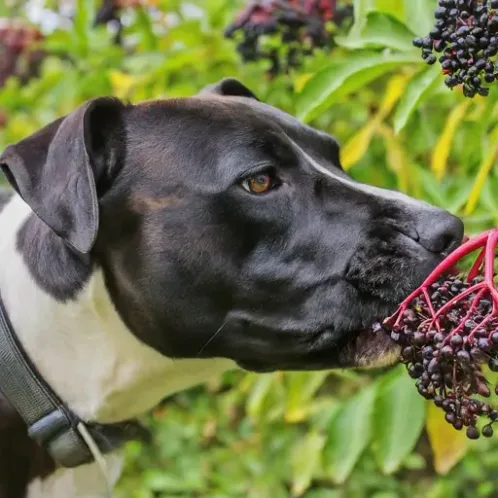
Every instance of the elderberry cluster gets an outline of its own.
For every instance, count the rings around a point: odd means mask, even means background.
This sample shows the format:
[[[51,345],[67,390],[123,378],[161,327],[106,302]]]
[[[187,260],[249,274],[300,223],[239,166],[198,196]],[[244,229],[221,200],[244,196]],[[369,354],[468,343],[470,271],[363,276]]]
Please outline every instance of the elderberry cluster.
[[[438,317],[439,328],[435,326],[432,312],[436,313],[452,298],[463,293],[469,287],[483,281],[481,276],[468,283],[455,276],[451,276],[435,283],[429,288],[430,300],[423,298],[415,298],[403,313],[401,321],[396,325],[388,328],[392,339],[402,346],[401,361],[406,365],[409,375],[415,379],[418,392],[425,398],[431,400],[445,411],[445,420],[458,430],[467,427],[466,434],[471,439],[477,439],[481,434],[490,438],[493,434],[492,424],[498,420],[498,411],[485,401],[492,394],[488,382],[482,370],[482,365],[486,363],[491,371],[498,371],[498,316],[487,319],[492,311],[492,301],[484,297],[475,301],[476,293],[471,293],[461,299]],[[488,423],[480,430],[477,426],[479,417],[488,418]],[[498,385],[494,390],[498,395]],[[382,327],[377,323],[376,328]]]
[[[44,39],[41,32],[35,27],[28,24],[24,21],[20,19],[0,19],[0,87],[4,85],[7,79],[12,76],[17,77],[23,84],[30,79],[37,76],[41,62],[46,55],[44,51],[36,46]]]
[[[413,42],[415,46],[422,49],[422,57],[429,64],[434,64],[437,59],[433,52],[442,53],[439,59],[443,72],[446,76],[445,83],[450,89],[458,85],[463,85],[463,92],[465,96],[471,98],[478,94],[482,96],[488,96],[489,88],[483,85],[493,83],[498,77],[498,69],[492,59],[498,54],[498,0],[440,0],[434,14],[436,20],[433,30],[424,38],[416,38]]]
[[[303,57],[310,55],[315,49],[331,47],[332,39],[328,28],[331,21],[339,26],[346,19],[351,17],[352,13],[351,6],[341,7],[337,5],[337,0],[310,0],[303,2],[296,0],[254,0],[249,2],[247,6],[238,13],[234,21],[225,29],[225,37],[230,38],[238,37],[237,49],[244,62],[269,59],[270,63],[269,76],[274,76],[280,73],[287,72],[291,68],[300,66]],[[278,44],[272,43],[265,47],[265,39],[269,37],[280,40]]]

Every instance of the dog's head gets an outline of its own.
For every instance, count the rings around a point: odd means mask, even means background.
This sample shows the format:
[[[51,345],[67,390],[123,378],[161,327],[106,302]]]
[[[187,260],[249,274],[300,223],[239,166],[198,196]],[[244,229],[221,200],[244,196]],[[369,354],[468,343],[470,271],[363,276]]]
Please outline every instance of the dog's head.
[[[374,364],[392,349],[388,337],[367,331],[373,321],[392,312],[396,306],[462,238],[463,224],[451,214],[400,194],[357,183],[341,169],[338,143],[329,135],[304,125],[285,113],[263,103],[239,82],[228,78],[192,98],[150,102],[128,106],[115,99],[101,98],[93,100],[32,136],[6,149],[0,162],[10,182],[39,218],[39,238],[46,238],[64,261],[73,261],[76,269],[101,267],[114,305],[132,333],[163,354],[174,358],[227,357],[252,370],[328,368]],[[38,280],[58,299],[68,299],[77,295],[82,270],[48,282],[46,276]]]

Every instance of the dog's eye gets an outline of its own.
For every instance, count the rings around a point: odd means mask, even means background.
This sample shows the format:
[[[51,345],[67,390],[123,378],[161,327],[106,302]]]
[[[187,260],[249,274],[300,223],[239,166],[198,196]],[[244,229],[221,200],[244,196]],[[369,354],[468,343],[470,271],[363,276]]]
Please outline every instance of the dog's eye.
[[[266,193],[278,185],[276,178],[268,172],[260,173],[250,177],[243,180],[241,184],[244,189],[253,194],[262,194]]]

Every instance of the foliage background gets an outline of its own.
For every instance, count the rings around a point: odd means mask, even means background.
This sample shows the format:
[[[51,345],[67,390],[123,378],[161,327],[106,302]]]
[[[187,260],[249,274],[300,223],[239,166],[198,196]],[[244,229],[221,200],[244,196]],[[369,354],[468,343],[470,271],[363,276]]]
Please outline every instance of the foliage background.
[[[131,101],[192,95],[205,85],[229,75],[238,77],[264,101],[273,104],[332,134],[343,143],[342,160],[352,176],[358,180],[400,190],[443,207],[463,217],[470,234],[498,225],[498,177],[495,165],[498,130],[498,91],[494,88],[488,98],[464,99],[459,91],[449,92],[437,67],[427,68],[411,44],[412,37],[429,32],[435,0],[354,0],[355,17],[350,29],[335,36],[336,46],[306,59],[302,68],[270,80],[264,75],[268,64],[262,61],[243,65],[232,41],[223,38],[223,30],[232,20],[242,1],[224,0],[153,0],[153,8],[124,9],[124,45],[116,46],[108,29],[91,25],[98,6],[91,0],[64,3],[74,14],[72,21],[57,16],[59,6],[56,1],[10,2],[0,6],[0,15],[28,17],[48,35],[40,47],[47,51],[39,76],[24,84],[12,76],[0,90],[0,110],[6,123],[0,131],[0,148],[23,137],[94,96],[112,94]],[[318,498],[498,497],[498,446],[495,438],[471,443],[445,423],[441,414],[420,398],[402,367],[374,372],[343,371],[260,375],[232,371],[214,382],[171,397],[145,419],[155,434],[151,445],[131,444],[127,449],[127,468],[116,495],[125,498],[179,497]]]

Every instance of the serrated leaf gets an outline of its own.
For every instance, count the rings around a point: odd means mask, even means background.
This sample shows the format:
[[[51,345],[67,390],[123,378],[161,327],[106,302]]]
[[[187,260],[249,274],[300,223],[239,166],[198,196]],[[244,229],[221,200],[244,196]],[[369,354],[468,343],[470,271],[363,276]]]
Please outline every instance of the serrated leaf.
[[[327,442],[323,457],[324,469],[328,477],[338,484],[345,482],[370,441],[372,428],[372,415],[376,391],[375,386],[371,386],[362,390],[352,398],[346,402],[332,421],[330,425]]]
[[[406,126],[413,113],[424,99],[439,82],[440,72],[438,65],[435,65],[419,72],[410,82],[407,86],[405,93],[400,101],[394,117],[394,128],[396,135]]]
[[[434,21],[433,13],[435,8],[435,4],[434,0],[404,0],[405,18],[407,24],[414,33],[419,36],[426,36],[433,27]]]
[[[415,35],[410,29],[399,20],[393,16],[388,14],[374,11],[368,13],[365,24],[360,33],[354,36],[340,37],[336,37],[336,42],[341,46],[352,49],[379,47],[387,47],[404,52],[413,52],[418,53],[412,42]]]
[[[307,121],[315,117],[341,98],[354,91],[364,86],[382,75],[387,73],[403,64],[420,63],[420,57],[406,54],[380,54],[372,52],[362,52],[352,55],[344,60],[338,61],[318,72],[306,83],[302,92],[298,95],[297,104],[297,113],[300,119]]]
[[[437,179],[441,180],[446,173],[448,159],[453,139],[456,131],[459,125],[465,116],[471,101],[464,101],[452,110],[447,119],[443,130],[432,154],[431,168]]]
[[[468,439],[463,431],[457,431],[445,420],[444,411],[437,407],[430,401],[427,407],[427,414],[426,427],[433,454],[434,468],[440,474],[444,475],[460,461],[466,453],[468,448]]]
[[[292,490],[293,496],[300,496],[307,490],[315,473],[319,470],[319,466],[323,447],[325,443],[325,437],[315,432],[309,432],[294,449],[292,464],[293,471],[292,482]]]
[[[424,425],[425,413],[425,400],[418,394],[413,381],[408,375],[403,365],[393,371],[380,381],[374,412],[374,427],[373,431],[374,443],[373,448],[383,474],[391,474],[399,468],[403,461],[412,450],[417,442]]]

